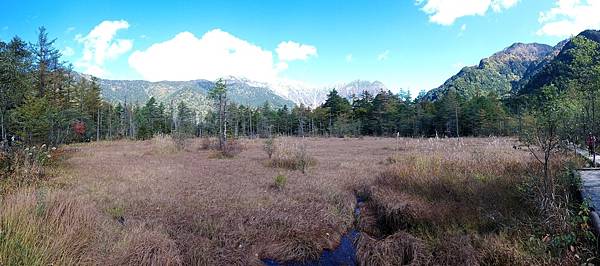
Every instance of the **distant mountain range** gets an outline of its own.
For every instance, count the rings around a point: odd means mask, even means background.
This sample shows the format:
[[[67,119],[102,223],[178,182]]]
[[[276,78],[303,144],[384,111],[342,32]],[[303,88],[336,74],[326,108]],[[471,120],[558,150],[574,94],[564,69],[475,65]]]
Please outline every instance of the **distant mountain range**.
[[[347,83],[341,83],[323,87],[312,87],[296,82],[282,82],[274,84],[252,81],[247,79],[234,77],[223,78],[228,88],[228,95],[234,103],[257,107],[261,106],[266,102],[275,107],[282,107],[286,104],[289,108],[302,104],[313,108],[324,102],[328,93],[333,89],[337,90],[340,95],[350,98],[355,94],[357,95],[365,91],[375,94],[388,89],[385,85],[378,81],[371,82],[358,80]],[[215,81],[203,80],[181,81],[166,81],[152,82],[140,80],[115,80],[99,79],[103,98],[111,102],[125,102],[142,104],[152,97],[161,102],[175,105],[182,101],[200,114],[206,114],[211,107],[211,103],[207,96],[208,91],[215,86]],[[79,74],[80,77],[91,79],[89,75]]]

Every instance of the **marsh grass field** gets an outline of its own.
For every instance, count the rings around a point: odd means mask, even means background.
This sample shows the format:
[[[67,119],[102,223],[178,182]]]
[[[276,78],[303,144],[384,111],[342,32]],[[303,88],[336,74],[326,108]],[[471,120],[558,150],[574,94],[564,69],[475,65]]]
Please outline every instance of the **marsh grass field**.
[[[2,197],[0,212],[0,265],[66,265],[71,264],[110,265],[262,265],[266,258],[282,262],[315,260],[326,249],[335,249],[344,234],[353,229],[359,230],[356,259],[359,265],[479,265],[579,264],[591,252],[586,246],[566,243],[567,247],[553,244],[556,237],[575,231],[570,214],[553,216],[540,214],[535,206],[533,177],[539,175],[541,167],[526,150],[516,149],[516,140],[508,138],[423,139],[363,138],[276,138],[273,158],[269,159],[264,150],[264,140],[238,140],[240,153],[231,158],[216,156],[216,151],[207,148],[206,140],[192,138],[179,150],[168,135],[145,141],[111,141],[69,145],[59,149],[62,157],[50,167],[48,177],[34,184],[13,189]],[[309,164],[304,172],[274,161],[292,157],[302,147]],[[551,163],[559,187],[564,165],[582,163],[568,155],[560,153]],[[360,215],[355,217],[355,207],[360,208]],[[357,196],[365,200],[357,204]],[[559,195],[570,195],[568,190]]]

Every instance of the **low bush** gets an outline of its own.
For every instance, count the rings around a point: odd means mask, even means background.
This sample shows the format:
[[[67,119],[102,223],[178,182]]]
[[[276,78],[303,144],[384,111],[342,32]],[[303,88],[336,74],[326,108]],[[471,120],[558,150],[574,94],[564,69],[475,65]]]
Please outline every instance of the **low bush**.
[[[287,178],[286,176],[282,174],[278,174],[278,175],[274,177],[274,184],[275,188],[279,189],[283,189],[287,182]]]
[[[299,170],[303,173],[305,173],[307,168],[316,164],[317,161],[311,156],[308,153],[306,145],[303,143],[299,143],[288,145],[284,143],[282,146],[277,148],[272,159],[270,161],[270,165],[273,167],[283,168],[293,170]]]
[[[215,142],[209,137],[203,137],[202,140],[200,148],[204,150],[213,149],[216,147]]]
[[[222,152],[221,150],[222,155],[227,158],[232,158],[236,156],[241,153],[244,149],[243,145],[236,140],[235,139],[231,139],[226,142],[226,143]]]
[[[153,152],[159,154],[176,152],[178,149],[172,136],[171,135],[163,134],[157,134],[152,137],[151,141],[152,147]]]
[[[0,166],[2,167],[0,170],[0,195],[4,194],[9,190],[34,183],[44,178],[46,174],[44,167],[52,163],[54,158],[53,154],[57,149],[53,147],[51,148],[44,144],[40,146],[22,147],[13,147],[10,151],[0,154]]]
[[[274,153],[276,148],[276,144],[274,139],[272,136],[264,141],[264,145],[263,148],[264,150],[267,154],[269,159],[271,159],[273,154]]]
[[[225,159],[230,159],[235,157],[241,153],[245,148],[243,144],[238,141],[234,139],[229,139],[226,143],[223,150],[218,150],[218,144],[213,147],[209,147],[213,145],[212,144],[208,147],[217,151],[211,155],[210,158]]]
[[[186,147],[187,141],[192,136],[189,134],[184,132],[180,132],[176,131],[171,133],[172,140],[174,143],[177,149],[178,150],[182,150]]]

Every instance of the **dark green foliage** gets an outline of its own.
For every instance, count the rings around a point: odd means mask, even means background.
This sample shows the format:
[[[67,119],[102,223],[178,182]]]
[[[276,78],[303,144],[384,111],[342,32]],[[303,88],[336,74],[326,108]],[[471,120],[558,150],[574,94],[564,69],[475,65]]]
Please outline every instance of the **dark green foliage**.
[[[566,116],[557,121],[559,125],[567,125],[568,132],[562,134],[571,141],[582,143],[585,137],[590,133],[598,136],[600,129],[596,112],[600,107],[597,97],[600,87],[600,40],[598,31],[587,30],[581,33],[567,42],[557,56],[546,64],[541,70],[530,79],[521,92],[518,99],[522,110],[535,110],[536,106],[548,106],[547,92],[550,87],[561,95],[565,95],[559,103],[563,105],[571,106],[572,111]]]
[[[600,43],[587,38],[585,32],[571,39],[564,47],[563,50],[536,75],[532,77],[521,92],[521,94],[528,94],[535,93],[536,90],[544,86],[552,84],[557,85],[560,89],[564,89],[569,86],[575,80],[579,81],[579,85],[586,87],[592,86],[593,80],[598,78],[600,63]]]
[[[190,135],[196,132],[196,113],[188,108],[184,102],[180,102],[177,109],[172,104],[168,106],[151,98],[142,106],[126,101],[113,105],[102,100],[100,81],[94,77],[84,76],[71,71],[60,59],[60,54],[54,46],[54,40],[49,39],[45,28],[40,27],[37,42],[29,45],[16,36],[8,43],[0,42],[0,143],[7,143],[9,138],[15,136],[22,141],[30,144],[43,143],[54,145],[76,141],[85,141],[105,139],[128,138],[147,139],[158,133],[169,133],[173,130],[180,130]],[[78,133],[73,129],[78,124]]]
[[[148,139],[152,137],[156,134],[166,134],[170,133],[169,121],[170,121],[169,117],[166,112],[164,104],[157,104],[154,98],[150,98],[146,104],[135,112],[136,122],[138,126],[137,138],[144,139]],[[187,119],[192,115],[188,113],[187,109],[184,109],[184,123],[180,122],[178,124],[184,127],[186,132],[193,131],[193,126],[189,126]],[[182,108],[186,108],[182,102]]]
[[[515,43],[509,47],[491,56],[480,61],[479,65],[475,66],[464,67],[459,73],[449,79],[441,86],[427,93],[423,98],[429,100],[436,100],[443,97],[450,91],[454,91],[464,98],[470,98],[476,96],[486,95],[491,93],[502,97],[506,97],[519,90],[521,85],[519,81],[540,64],[548,56],[553,54],[556,49],[560,49],[562,45],[558,45],[554,47],[542,44],[529,44]]]
[[[91,137],[97,124],[96,120],[102,101],[100,97],[100,90],[95,80],[84,80],[76,81],[71,77],[69,68],[65,67],[60,59],[60,54],[57,49],[53,47],[54,40],[49,40],[45,28],[40,27],[37,42],[33,44],[27,44],[17,37],[7,44],[0,42],[0,57],[2,58],[0,66],[0,99],[2,107],[0,111],[0,122],[2,129],[1,140],[5,141],[11,136],[18,136],[22,140],[28,143],[45,143],[55,145],[78,139]],[[84,136],[73,133],[72,126],[77,121],[85,123],[88,130]]]

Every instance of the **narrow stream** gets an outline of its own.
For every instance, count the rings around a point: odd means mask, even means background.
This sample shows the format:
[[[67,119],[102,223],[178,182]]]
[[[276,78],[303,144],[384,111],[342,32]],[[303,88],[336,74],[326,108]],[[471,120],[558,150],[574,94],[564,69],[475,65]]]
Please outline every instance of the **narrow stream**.
[[[353,228],[342,237],[340,243],[336,249],[332,250],[324,250],[318,260],[302,262],[294,262],[296,261],[280,263],[272,259],[263,259],[262,261],[269,266],[302,266],[325,265],[346,265],[350,266],[357,265],[356,258],[356,248],[355,244],[360,232]],[[357,202],[356,206],[354,210],[355,221],[358,221],[360,214],[360,205],[366,200],[358,195],[356,198]]]

